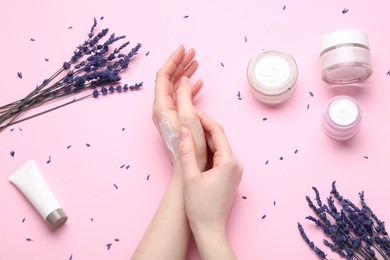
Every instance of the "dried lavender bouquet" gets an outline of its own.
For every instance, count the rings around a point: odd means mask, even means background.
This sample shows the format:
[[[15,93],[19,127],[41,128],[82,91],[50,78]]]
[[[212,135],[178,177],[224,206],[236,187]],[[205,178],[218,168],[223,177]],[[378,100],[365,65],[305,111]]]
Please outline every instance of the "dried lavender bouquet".
[[[115,92],[120,93],[139,89],[144,83],[136,83],[130,86],[127,84],[114,86],[110,84],[116,84],[121,80],[120,73],[128,67],[132,57],[136,55],[141,47],[139,43],[127,53],[121,53],[129,44],[129,40],[110,52],[110,48],[115,43],[125,38],[125,36],[108,35],[109,29],[107,28],[102,30],[95,35],[95,30],[97,26],[97,19],[94,17],[94,21],[88,34],[88,38],[82,44],[77,47],[69,61],[63,63],[62,67],[50,77],[46,79],[24,98],[0,107],[0,131],[11,125],[40,115],[84,99]],[[89,89],[89,94],[66,101],[51,108],[24,118],[21,116],[24,112],[50,102],[61,100]],[[22,75],[19,71],[17,76],[22,77]]]
[[[312,201],[309,196],[305,196],[309,206],[313,210],[318,218],[309,215],[306,219],[313,221],[323,232],[330,240],[324,238],[323,243],[342,258],[351,259],[383,259],[387,260],[390,259],[390,241],[388,233],[386,232],[384,222],[377,217],[366,203],[364,197],[364,190],[359,195],[361,207],[360,209],[349,200],[340,195],[336,187],[336,182],[333,182],[331,191],[326,204],[321,201],[319,191],[314,187],[316,206]],[[326,259],[327,254],[315,245],[307,236],[302,226],[298,221],[298,228],[300,233],[305,241],[316,253],[321,259]],[[335,204],[335,198],[341,208],[339,211]]]

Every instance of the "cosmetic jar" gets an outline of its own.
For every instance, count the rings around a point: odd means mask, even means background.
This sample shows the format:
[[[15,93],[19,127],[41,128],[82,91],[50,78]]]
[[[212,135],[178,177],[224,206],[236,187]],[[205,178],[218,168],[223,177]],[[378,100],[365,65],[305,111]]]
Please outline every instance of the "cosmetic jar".
[[[322,66],[322,80],[331,84],[346,84],[355,83],[367,79],[372,75],[372,71],[368,38],[367,34],[359,30],[350,29],[346,30],[341,30],[329,33],[323,36],[320,42],[320,58]]]
[[[254,56],[250,61],[247,68],[247,76],[252,92],[256,98],[265,103],[270,105],[283,103],[285,101],[293,94],[298,75],[298,70],[296,62],[291,55],[277,50],[265,50]]]
[[[341,141],[345,141],[351,138],[357,134],[360,128],[360,124],[362,119],[362,112],[359,105],[356,100],[348,96],[336,96],[329,101],[324,111],[323,116],[322,124],[324,132],[330,137],[336,140]]]

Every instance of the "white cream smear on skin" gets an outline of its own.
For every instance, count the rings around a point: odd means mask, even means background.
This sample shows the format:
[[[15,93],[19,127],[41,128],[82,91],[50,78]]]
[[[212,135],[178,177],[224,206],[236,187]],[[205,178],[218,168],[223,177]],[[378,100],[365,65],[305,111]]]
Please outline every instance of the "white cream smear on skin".
[[[178,134],[174,130],[167,120],[165,118],[165,113],[161,113],[161,118],[162,118],[159,124],[161,132],[161,133],[168,148],[172,155],[175,160],[177,159],[177,153],[174,144],[178,142]]]
[[[337,124],[342,126],[346,126],[351,124],[357,120],[359,112],[357,105],[351,100],[347,98],[338,98],[331,103],[329,109],[329,115],[332,121]]]
[[[254,73],[257,80],[263,85],[267,87],[277,87],[281,85],[287,81],[290,75],[291,71],[290,65],[286,60],[281,57],[275,56],[269,56],[263,57],[256,62],[254,69]]]

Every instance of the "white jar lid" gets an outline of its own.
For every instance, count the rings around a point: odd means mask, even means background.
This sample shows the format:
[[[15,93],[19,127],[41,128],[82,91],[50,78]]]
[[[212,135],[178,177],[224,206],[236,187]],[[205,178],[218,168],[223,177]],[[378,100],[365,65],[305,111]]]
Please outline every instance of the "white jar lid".
[[[320,45],[320,49],[321,53],[325,50],[332,47],[342,44],[359,44],[363,45],[367,47],[369,46],[368,38],[367,34],[362,31],[354,29],[347,29],[345,30],[341,30],[332,32],[325,35],[321,38]]]

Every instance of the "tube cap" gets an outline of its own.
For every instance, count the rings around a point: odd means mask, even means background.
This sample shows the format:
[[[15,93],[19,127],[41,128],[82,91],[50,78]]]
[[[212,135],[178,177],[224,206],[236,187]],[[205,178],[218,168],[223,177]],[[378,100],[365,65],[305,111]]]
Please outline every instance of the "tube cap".
[[[368,47],[369,43],[367,34],[362,31],[354,29],[348,29],[344,30],[340,30],[332,32],[329,33],[323,36],[320,42],[320,51],[322,52],[327,49],[341,44],[360,44]]]
[[[46,218],[46,221],[55,229],[59,228],[61,226],[66,222],[68,218],[66,214],[62,208],[58,208],[50,213]]]

